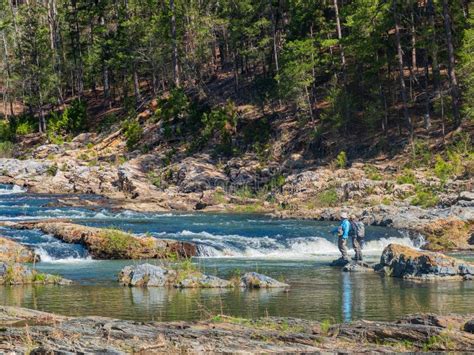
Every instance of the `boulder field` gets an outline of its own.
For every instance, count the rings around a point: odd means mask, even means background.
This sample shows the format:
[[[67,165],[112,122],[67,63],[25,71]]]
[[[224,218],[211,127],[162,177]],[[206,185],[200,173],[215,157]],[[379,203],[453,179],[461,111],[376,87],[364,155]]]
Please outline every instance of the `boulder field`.
[[[0,352],[29,353],[41,354],[48,353],[168,354],[181,353],[329,353],[374,353],[458,351],[467,352],[474,351],[474,336],[472,329],[474,315],[453,315],[417,314],[407,316],[395,322],[367,321],[362,320],[341,324],[328,324],[304,319],[267,317],[256,319],[244,319],[221,315],[216,315],[210,319],[191,322],[140,322],[92,316],[74,318],[15,307],[0,306]]]
[[[179,265],[175,268],[153,265],[147,263],[145,264],[133,265],[124,267],[117,278],[122,285],[135,287],[139,286],[148,287],[164,287],[187,288],[229,288],[234,287],[257,288],[287,288],[289,285],[264,275],[254,272],[249,272],[240,277],[233,278],[232,280],[226,280],[210,275],[204,274],[193,266],[189,265],[185,267]]]
[[[76,224],[65,221],[54,221],[24,222],[15,223],[13,222],[4,222],[2,225],[18,229],[38,229],[45,233],[49,234],[67,243],[80,244],[84,246],[92,257],[96,259],[146,259],[176,257],[183,258],[195,256],[197,252],[195,245],[191,243],[156,238],[143,236],[144,237],[136,236],[120,230],[96,228]]]

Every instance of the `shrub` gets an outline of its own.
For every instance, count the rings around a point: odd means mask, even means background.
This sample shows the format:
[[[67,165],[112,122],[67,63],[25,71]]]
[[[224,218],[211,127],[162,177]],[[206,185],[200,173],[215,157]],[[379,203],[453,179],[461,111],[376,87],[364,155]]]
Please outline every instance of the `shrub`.
[[[22,122],[18,124],[16,128],[16,135],[25,135],[33,133],[35,131],[35,127],[29,122]]]
[[[8,141],[3,141],[5,142],[0,142],[0,158],[9,158],[13,157],[14,149],[14,145],[12,142]]]
[[[440,155],[437,155],[435,159],[434,173],[440,180],[442,184],[446,183],[447,179],[454,175],[455,171],[454,165],[450,163],[445,161]]]
[[[160,189],[161,187],[162,189],[162,180],[160,175],[158,175],[154,172],[149,172],[147,175],[147,177],[151,184]]]
[[[368,178],[371,180],[377,181],[382,180],[382,176],[380,173],[374,166],[370,165],[366,165],[364,168],[364,170]]]
[[[316,205],[320,207],[332,207],[336,206],[339,200],[336,189],[335,188],[331,188],[326,190],[325,190],[320,193],[316,196]]]
[[[14,140],[15,136],[14,131],[13,132],[11,123],[5,121],[0,121],[0,141],[10,141]]]
[[[61,114],[53,112],[48,120],[47,127],[48,138],[52,141],[69,134],[76,134],[82,131],[85,127],[87,119],[86,105],[83,101],[76,99],[71,102],[71,103]]]
[[[49,166],[47,170],[47,174],[54,177],[57,173],[58,169],[58,166],[56,164],[52,164],[54,165]]]
[[[124,123],[124,135],[127,140],[126,144],[128,151],[132,151],[137,148],[138,145],[142,137],[143,133],[143,129],[138,122],[134,121],[130,122],[130,121]]]
[[[413,171],[410,169],[404,169],[401,175],[397,177],[397,183],[400,184],[410,184],[415,185],[416,183],[416,178]]]
[[[425,208],[433,207],[437,205],[439,202],[439,198],[432,191],[428,190],[419,190],[414,197],[411,202],[412,205],[419,206]]]
[[[347,156],[345,152],[346,151],[341,151],[333,162],[334,166],[338,168],[343,169],[347,167]]]

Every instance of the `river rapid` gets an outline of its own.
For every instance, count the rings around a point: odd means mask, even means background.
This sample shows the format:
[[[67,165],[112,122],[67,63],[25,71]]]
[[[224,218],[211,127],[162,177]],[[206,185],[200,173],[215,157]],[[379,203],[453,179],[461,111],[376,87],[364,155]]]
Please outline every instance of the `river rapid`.
[[[206,273],[228,278],[238,272],[258,271],[291,284],[290,290],[182,290],[155,288],[146,289],[122,287],[116,281],[118,273],[122,267],[139,261],[106,261],[92,260],[82,246],[63,243],[38,231],[20,231],[0,227],[0,233],[26,245],[32,246],[43,260],[35,266],[40,271],[57,274],[76,282],[71,286],[0,286],[0,300],[3,304],[20,306],[68,315],[94,315],[137,320],[188,320],[208,317],[221,312],[235,316],[252,317],[268,315],[298,317],[318,320],[347,321],[358,319],[374,319],[393,320],[402,315],[415,312],[464,313],[473,311],[471,300],[474,295],[474,282],[442,282],[420,283],[381,277],[375,274],[349,274],[328,266],[329,262],[338,256],[336,241],[329,231],[337,225],[329,222],[273,219],[263,215],[186,213],[152,213],[69,207],[52,207],[60,196],[31,194],[16,186],[0,185],[0,221],[12,221],[57,218],[68,218],[79,224],[102,227],[115,227],[138,234],[146,233],[155,237],[189,241],[198,245],[199,257],[193,259]],[[402,231],[380,227],[368,227],[364,254],[369,260],[376,261],[387,244],[396,243],[417,247],[423,243],[423,238],[411,239]]]

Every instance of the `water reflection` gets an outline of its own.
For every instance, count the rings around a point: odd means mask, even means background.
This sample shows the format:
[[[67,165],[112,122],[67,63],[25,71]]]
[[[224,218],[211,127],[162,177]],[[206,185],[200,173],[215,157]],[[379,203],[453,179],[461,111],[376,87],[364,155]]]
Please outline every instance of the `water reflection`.
[[[319,320],[330,319],[337,322],[361,319],[392,320],[409,313],[422,312],[449,313],[472,313],[472,300],[474,296],[474,281],[418,283],[390,278],[384,278],[374,273],[364,274],[348,273],[320,264],[298,261],[266,261],[259,264],[259,271],[278,279],[282,274],[291,286],[288,292],[280,289],[260,290],[220,289],[190,289],[184,290],[160,288],[132,288],[119,286],[111,277],[123,266],[123,262],[111,262],[99,263],[105,276],[97,275],[101,282],[90,283],[88,267],[98,272],[97,264],[85,265],[80,271],[87,282],[65,287],[53,286],[28,286],[0,287],[0,304],[20,306],[73,316],[84,315],[95,315],[140,320],[188,320],[204,318],[220,313],[241,317],[279,316],[298,317]],[[221,260],[219,271],[213,268],[214,259],[206,268],[207,272],[213,272],[222,277],[228,277],[236,266],[243,272],[255,269],[255,264],[233,260]]]

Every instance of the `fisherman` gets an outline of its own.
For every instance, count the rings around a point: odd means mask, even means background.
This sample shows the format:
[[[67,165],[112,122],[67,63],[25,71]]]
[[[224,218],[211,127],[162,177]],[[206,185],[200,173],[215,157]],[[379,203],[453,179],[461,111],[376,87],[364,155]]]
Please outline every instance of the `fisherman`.
[[[348,219],[348,215],[346,212],[342,212],[340,218],[341,216],[341,224],[331,232],[336,233],[337,233],[338,237],[338,247],[341,254],[342,255],[341,260],[348,262],[349,262],[349,259],[347,249],[347,239],[348,239],[351,226],[349,221]]]
[[[355,253],[353,260],[358,261],[362,261],[362,249],[364,241],[365,233],[365,227],[363,222],[359,221],[353,213],[350,217],[350,230],[349,234],[352,239],[352,243]]]

